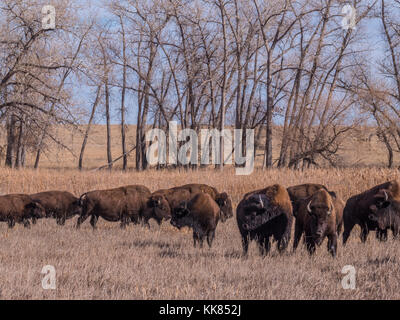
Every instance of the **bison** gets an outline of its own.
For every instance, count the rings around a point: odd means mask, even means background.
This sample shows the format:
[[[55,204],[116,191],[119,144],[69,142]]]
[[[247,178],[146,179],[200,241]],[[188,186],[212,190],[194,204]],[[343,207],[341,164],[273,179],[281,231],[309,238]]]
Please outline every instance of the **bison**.
[[[211,248],[213,240],[215,236],[215,232],[219,219],[223,222],[225,221],[225,216],[221,214],[221,209],[212,197],[207,193],[200,192],[194,195],[194,196],[189,202],[183,201],[174,211],[170,223],[179,229],[185,226],[191,227],[193,230],[193,236],[194,248],[198,240],[201,248],[203,247],[204,238],[207,237],[207,242],[210,248]]]
[[[384,231],[387,238],[387,229],[391,229],[395,238],[399,234],[400,228],[400,195],[397,190],[393,192],[385,189],[382,189],[374,196],[375,200],[375,204],[371,205],[370,209],[371,211],[368,218],[373,221],[377,223],[379,230],[383,234],[379,235],[381,239],[385,237]]]
[[[0,221],[7,222],[9,227],[9,228],[13,228],[16,222],[21,223],[28,228],[30,227],[30,219],[37,219],[41,218],[45,216],[45,211],[43,207],[39,203],[35,201],[29,196],[25,194],[10,194],[8,195],[0,196]]]
[[[157,191],[152,194],[151,198],[156,207],[158,202],[165,208],[167,202],[172,214],[175,209],[180,206],[181,203],[185,201],[187,202],[191,200],[195,194],[200,193],[205,193],[210,195],[213,199],[217,203],[221,210],[221,214],[227,219],[233,216],[232,203],[230,198],[227,193],[224,192],[220,193],[213,187],[203,184],[186,184],[188,185],[179,186],[168,189],[162,189]]]
[[[229,196],[226,192],[220,192],[214,187],[204,184],[188,184],[186,185],[175,187],[178,189],[184,189],[189,190],[192,195],[196,193],[201,192],[209,194],[215,201],[221,209],[221,214],[225,216],[225,220],[233,217],[233,213],[232,202]]]
[[[370,230],[377,230],[377,237],[381,240],[387,240],[387,229],[392,229],[394,237],[397,235],[397,228],[396,223],[397,219],[394,219],[393,224],[388,223],[389,219],[394,218],[396,214],[400,214],[399,204],[400,192],[400,186],[398,181],[394,180],[376,186],[368,190],[349,198],[345,206],[343,214],[344,227],[343,238],[343,244],[346,244],[347,241],[353,228],[356,224],[360,226],[361,230],[360,237],[363,244],[367,239]],[[387,225],[383,230],[379,225],[380,225]],[[386,213],[389,216],[385,217]],[[382,221],[380,224],[378,220]]]
[[[287,190],[290,198],[292,202],[293,210],[293,214],[296,218],[300,200],[305,199],[311,196],[317,191],[320,189],[325,189],[327,192],[328,190],[324,185],[320,184],[307,183],[305,184],[304,184],[288,187]]]
[[[82,208],[82,212],[77,222],[77,229],[90,215],[91,217],[90,223],[95,230],[98,218],[101,217],[108,221],[121,221],[121,228],[124,228],[130,222],[138,223],[144,219],[146,223],[150,218],[154,218],[160,223],[163,217],[158,210],[153,210],[152,206],[151,193],[146,187],[142,186],[133,185],[113,189],[92,191],[84,194],[80,197],[80,205]]]
[[[305,242],[309,253],[311,254],[315,253],[316,245],[320,246],[323,241],[327,236],[328,239],[328,252],[334,257],[336,256],[337,248],[338,227],[337,212],[340,211],[340,202],[338,202],[339,208],[337,209],[335,205],[335,201],[329,193],[324,189],[320,189],[314,193],[310,198],[299,200],[298,213],[296,218],[293,250],[295,251],[303,233],[305,234]]]
[[[249,240],[257,240],[261,255],[268,254],[271,246],[270,239],[272,237],[278,242],[277,245],[279,252],[283,252],[287,247],[290,239],[291,229],[293,221],[292,206],[289,195],[286,189],[279,185],[274,185],[258,191],[256,193],[252,192],[247,194],[240,202],[237,208],[237,221],[239,230],[242,237],[243,255],[247,256]]]
[[[30,195],[32,199],[41,204],[45,210],[46,216],[47,218],[51,217],[55,218],[58,225],[64,225],[66,220],[71,218],[76,215],[81,215],[81,207],[79,202],[79,198],[68,192],[64,191],[47,191]]]

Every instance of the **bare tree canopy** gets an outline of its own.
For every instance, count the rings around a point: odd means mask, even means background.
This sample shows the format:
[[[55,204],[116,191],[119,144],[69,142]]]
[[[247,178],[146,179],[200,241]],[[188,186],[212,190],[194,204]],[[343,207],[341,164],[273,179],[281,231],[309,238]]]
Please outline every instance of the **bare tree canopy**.
[[[262,150],[261,167],[266,169],[274,166],[296,168],[315,166],[341,166],[343,162],[338,154],[350,133],[361,125],[373,123],[378,138],[388,151],[388,165],[393,166],[393,154],[400,152],[400,2],[396,0],[354,0],[348,3],[335,0],[275,0],[271,1],[251,0],[129,0],[92,2],[92,6],[78,7],[74,1],[52,1],[56,13],[55,28],[43,28],[43,1],[5,0],[0,6],[0,114],[6,136],[5,163],[9,166],[24,166],[26,154],[32,154],[38,168],[41,153],[46,152],[49,141],[57,143],[61,148],[68,148],[64,140],[53,132],[57,126],[67,126],[78,131],[82,139],[80,154],[75,155],[79,169],[84,168],[85,148],[90,141],[91,127],[96,121],[106,125],[106,167],[110,169],[121,158],[124,171],[130,166],[142,171],[148,168],[146,133],[152,127],[169,131],[170,121],[176,121],[180,129],[191,129],[198,133],[204,128],[227,129],[243,129],[243,139],[246,129],[255,129],[255,152]],[[121,154],[111,153],[112,124],[119,124]],[[379,27],[375,35],[384,46],[379,52],[369,44],[371,23]],[[135,141],[128,140],[129,123],[136,124]],[[225,140],[221,136],[220,153],[222,159]],[[128,163],[128,155],[134,151],[134,163]],[[346,4],[352,9],[349,17],[343,9]],[[377,58],[380,53],[385,59]]]

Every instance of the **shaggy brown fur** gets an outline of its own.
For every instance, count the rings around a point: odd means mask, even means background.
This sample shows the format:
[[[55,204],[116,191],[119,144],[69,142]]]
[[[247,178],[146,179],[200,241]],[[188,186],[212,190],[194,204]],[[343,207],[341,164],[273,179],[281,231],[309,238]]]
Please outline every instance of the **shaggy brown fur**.
[[[275,185],[252,192],[246,194],[237,207],[237,222],[242,238],[243,254],[247,255],[249,240],[257,240],[259,245],[260,253],[263,255],[269,252],[270,248],[270,237],[273,236],[278,243],[278,250],[281,252],[286,249],[290,239],[291,228],[293,220],[292,207],[289,195],[286,189],[279,185]]]
[[[25,194],[10,194],[8,195],[0,196],[0,221],[8,222],[9,229],[10,228],[14,227],[15,223],[22,223],[26,227],[30,227],[29,219],[36,219],[41,218],[45,216],[45,210],[39,203],[35,201],[29,196]]]
[[[305,234],[305,242],[310,255],[315,252],[316,245],[320,245],[327,236],[328,240],[328,250],[335,258],[337,249],[337,228],[338,230],[335,202],[327,191],[323,189],[320,189],[307,199],[300,200],[297,217],[296,217],[294,241],[293,246],[294,251],[297,247],[303,233]]]
[[[81,208],[79,204],[79,199],[69,192],[65,191],[47,191],[30,195],[32,199],[36,201],[41,204],[44,208],[46,213],[46,217],[54,217],[59,225],[64,225],[66,220],[71,218],[76,215],[80,215],[81,211]]]
[[[375,214],[379,211],[380,215],[390,212],[394,214],[393,217],[400,214],[400,209],[398,208],[400,204],[400,187],[398,181],[393,180],[376,186],[368,190],[349,198],[346,203],[343,214],[344,229],[343,238],[343,244],[345,244],[353,228],[357,223],[361,228],[360,238],[363,244],[366,240],[370,230],[377,230],[377,237],[381,240],[387,240],[387,229],[392,229],[394,235],[397,236],[397,226],[389,224],[383,228],[379,227]],[[385,198],[387,194],[388,199]]]
[[[207,242],[210,248],[211,248],[212,243],[215,236],[215,230],[219,220],[223,221],[224,217],[221,215],[221,211],[218,205],[208,193],[199,192],[188,202],[183,202],[174,212],[171,219],[171,224],[179,229],[185,226],[191,227],[193,230],[193,236],[194,246],[196,247],[197,240],[202,248],[204,239],[207,236]]]

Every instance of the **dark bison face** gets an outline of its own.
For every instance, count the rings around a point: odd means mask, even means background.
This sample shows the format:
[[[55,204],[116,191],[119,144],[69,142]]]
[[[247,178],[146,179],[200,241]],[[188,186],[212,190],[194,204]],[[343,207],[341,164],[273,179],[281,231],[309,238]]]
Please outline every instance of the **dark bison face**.
[[[246,201],[244,205],[245,220],[242,226],[245,230],[253,230],[258,228],[270,221],[272,219],[281,214],[279,208],[271,204],[268,198],[263,194],[256,194],[249,197]]]
[[[307,211],[311,218],[311,231],[313,235],[315,241],[317,245],[321,244],[324,238],[331,216],[333,212],[333,205],[325,202],[319,202],[311,200],[307,206]]]
[[[76,201],[72,202],[71,206],[70,207],[70,211],[72,216],[77,215],[79,215],[79,217],[82,213],[82,207],[78,198]]]
[[[193,220],[190,214],[190,210],[187,207],[187,202],[183,200],[178,207],[174,208],[172,216],[170,223],[175,227],[179,229],[180,229],[185,226],[187,226],[191,227],[193,223]]]
[[[160,220],[164,219],[167,220],[171,218],[171,210],[168,202],[163,195],[154,195],[150,197],[148,204],[148,206],[151,210],[153,215],[156,220]]]
[[[393,198],[390,191],[387,191],[382,189],[374,196],[372,205],[370,205],[370,212],[368,218],[372,221],[378,224],[378,227],[383,230],[392,226],[400,221],[400,202],[394,199]]]
[[[226,192],[224,192],[219,194],[218,194],[215,200],[221,210],[221,221],[223,222],[232,217],[233,215],[232,202],[230,198]]]
[[[46,217],[46,212],[44,208],[39,202],[33,201],[31,203],[27,204],[25,208],[28,210],[30,216],[37,219]]]

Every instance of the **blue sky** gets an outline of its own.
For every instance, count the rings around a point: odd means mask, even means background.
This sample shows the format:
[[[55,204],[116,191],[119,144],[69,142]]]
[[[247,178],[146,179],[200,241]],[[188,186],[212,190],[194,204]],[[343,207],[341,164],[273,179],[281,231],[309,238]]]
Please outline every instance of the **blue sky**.
[[[384,44],[379,34],[381,26],[378,20],[370,20],[367,25],[366,28],[368,34],[366,43],[360,44],[363,47],[369,47],[370,51],[368,54],[370,55],[371,67],[372,71],[376,70],[376,61],[381,61],[384,57],[384,53],[383,48]],[[88,19],[89,15],[94,13],[99,22],[106,22],[110,16],[107,11],[101,8],[101,1],[97,0],[84,0],[79,2],[84,5],[87,9],[82,11],[81,14],[82,19]],[[95,89],[84,86],[79,86],[74,91],[81,102],[85,105],[81,106],[89,110],[93,101]],[[127,113],[127,123],[132,124],[136,124],[137,115],[136,98],[128,92],[126,101]],[[112,123],[117,124],[119,123],[119,117],[118,110],[120,106],[120,89],[113,89],[111,102],[113,111],[112,116]],[[104,108],[100,107],[97,112],[96,123],[104,123],[104,118],[101,113],[102,113]],[[279,122],[279,116],[276,120]]]

